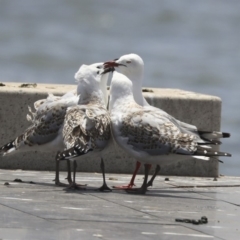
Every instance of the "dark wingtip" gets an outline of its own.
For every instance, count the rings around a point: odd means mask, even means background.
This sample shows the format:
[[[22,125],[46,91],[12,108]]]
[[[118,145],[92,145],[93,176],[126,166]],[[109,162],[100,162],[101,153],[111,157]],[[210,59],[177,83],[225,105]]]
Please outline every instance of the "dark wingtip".
[[[15,141],[14,140],[10,142],[1,147],[0,148],[0,154],[4,154],[2,153],[6,152],[12,148],[16,147],[15,146]]]
[[[57,160],[59,161],[72,159],[78,157],[82,155],[84,155],[91,151],[92,151],[94,150],[90,148],[86,149],[81,148],[79,145],[77,145],[73,147],[58,154],[57,156]]]
[[[228,138],[232,135],[229,133],[227,133],[223,132],[223,134],[222,132],[223,138]]]

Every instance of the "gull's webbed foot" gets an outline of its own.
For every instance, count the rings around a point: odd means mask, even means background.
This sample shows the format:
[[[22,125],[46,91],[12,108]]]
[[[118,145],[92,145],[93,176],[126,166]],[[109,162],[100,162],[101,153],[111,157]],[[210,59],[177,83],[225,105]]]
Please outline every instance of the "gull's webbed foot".
[[[112,192],[112,188],[111,190],[107,185],[108,184],[103,184],[100,188],[96,189],[96,191],[107,192]]]
[[[126,190],[134,188],[132,187],[136,185],[134,184],[129,183],[128,185],[118,186],[113,186],[114,189],[122,190]]]
[[[77,183],[73,182],[69,185],[68,184],[68,189],[81,190],[86,190],[86,186],[88,185],[75,184]]]
[[[126,192],[132,194],[141,194],[141,195],[145,194],[147,190],[147,185],[146,187],[134,188],[130,189],[126,189]]]

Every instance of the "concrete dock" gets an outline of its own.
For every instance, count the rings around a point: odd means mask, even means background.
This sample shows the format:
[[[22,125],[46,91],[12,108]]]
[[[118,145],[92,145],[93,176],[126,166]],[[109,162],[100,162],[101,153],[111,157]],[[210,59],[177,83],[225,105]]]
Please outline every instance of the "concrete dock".
[[[56,187],[53,182],[54,172],[40,171],[6,170],[0,170],[0,239],[14,240],[19,239],[30,240],[72,239],[119,239],[123,240],[162,239],[213,239],[236,240],[240,239],[240,177],[227,177],[213,178],[158,176],[154,184],[145,195],[135,195],[129,194],[122,190],[116,190],[106,193],[93,190],[102,185],[102,177],[100,173],[77,173],[77,182],[81,184],[87,184],[87,190],[70,190],[63,187]],[[125,184],[129,182],[131,175],[123,174],[107,174],[106,178],[109,186]],[[199,220],[203,215],[209,219],[207,224],[195,225],[191,223],[176,222],[175,218]],[[143,175],[138,175],[136,179],[136,185],[141,186]],[[61,180],[65,181],[66,172],[61,172]],[[23,182],[14,182],[18,178]]]
[[[219,97],[207,95],[176,89],[162,89],[154,88],[148,89],[144,88],[143,91],[144,96],[149,103],[154,106],[162,109],[180,120],[197,126],[201,130],[207,131],[220,130],[221,116],[221,100]],[[40,99],[46,98],[48,93],[54,94],[59,96],[71,90],[76,89],[76,85],[38,84],[31,87],[24,87],[19,83],[5,83],[6,86],[0,87],[0,119],[1,123],[0,132],[0,147],[12,140],[23,132],[30,124],[25,118],[28,113],[28,104],[34,110],[33,103]],[[17,154],[4,157],[0,164],[0,168],[5,169],[17,169],[49,171],[55,170],[55,163],[54,159],[56,152],[48,153],[32,151],[30,152],[22,152]],[[161,174],[166,175],[216,177],[219,175],[219,165],[217,159],[212,159],[209,161],[187,160],[179,163],[179,162],[169,165],[162,164],[161,169]],[[135,160],[128,155],[118,147],[110,147],[106,153],[104,160],[106,164],[106,172],[113,173],[131,173],[135,166]],[[95,159],[86,156],[86,160],[81,164],[81,172],[94,172],[99,170],[99,159]],[[61,164],[61,170],[64,171],[65,164]],[[140,170],[141,174],[144,171]]]

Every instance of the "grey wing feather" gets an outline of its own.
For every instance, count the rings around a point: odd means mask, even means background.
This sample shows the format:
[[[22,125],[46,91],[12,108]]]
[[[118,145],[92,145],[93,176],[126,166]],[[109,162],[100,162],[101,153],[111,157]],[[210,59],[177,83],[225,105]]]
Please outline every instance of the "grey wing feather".
[[[51,106],[51,104],[64,103],[63,101],[67,100],[65,99],[75,99],[75,101],[77,104],[78,98],[77,100],[74,98],[77,98],[76,90],[71,90],[73,91],[68,92],[62,96],[56,96],[50,93],[48,93],[48,97],[45,99],[41,99],[34,102],[34,107],[36,111],[37,112],[33,112],[31,108],[32,107],[28,107],[29,112],[31,115],[28,114],[27,116],[27,120],[33,122],[37,114],[43,110],[43,111],[49,106]]]
[[[54,94],[49,93],[47,98],[43,99],[42,99],[35,101],[33,105],[34,105],[35,112],[32,110],[30,106],[28,106],[29,114],[26,115],[27,120],[30,122],[34,123],[35,119],[37,116],[37,110],[38,112],[40,108],[42,108],[46,107],[46,105],[52,102],[57,101],[61,99],[61,97],[57,96],[52,95]]]
[[[209,141],[204,141],[207,139],[203,139],[199,133],[199,132],[196,126],[188,123],[183,122],[174,118],[174,117],[170,115],[166,112],[162,110],[155,107],[149,106],[150,107],[146,107],[146,109],[150,109],[150,110],[158,112],[163,117],[167,119],[167,120],[172,122],[181,132],[181,133],[185,133],[189,135],[194,135],[198,142],[198,143],[205,144]],[[219,143],[221,143],[220,141]]]
[[[59,129],[61,128],[64,121],[64,119],[68,105],[64,104],[60,104],[56,102],[50,106],[48,105],[40,111],[38,111],[36,116],[35,117],[33,124],[25,130],[25,132],[16,139],[16,144],[17,146],[20,142],[24,142],[26,144],[31,146],[36,144],[38,145],[45,144],[55,139],[58,134]]]
[[[180,153],[185,154],[189,154],[193,153],[196,149],[197,145],[196,138],[194,135],[186,133],[182,133],[180,128],[162,114],[161,111],[154,111],[149,110],[145,111],[140,111],[129,114],[125,117],[123,121],[121,130],[122,136],[128,137],[128,144],[132,145],[134,148],[138,148],[142,149],[146,152],[153,155],[157,154]]]

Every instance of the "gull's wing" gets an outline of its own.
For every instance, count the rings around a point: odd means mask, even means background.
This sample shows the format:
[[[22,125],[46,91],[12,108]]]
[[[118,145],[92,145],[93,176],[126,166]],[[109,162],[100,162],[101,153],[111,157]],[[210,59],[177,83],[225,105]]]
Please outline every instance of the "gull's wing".
[[[27,115],[27,119],[32,123],[21,135],[17,137],[12,141],[6,144],[0,148],[0,154],[6,155],[6,154],[22,149],[23,151],[27,147],[37,146],[47,144],[52,142],[50,147],[58,146],[62,141],[62,128],[64,121],[65,115],[68,107],[75,105],[77,105],[79,98],[73,91],[67,93],[60,98],[55,96],[51,95],[46,99],[40,100],[39,104],[35,112],[32,112],[31,108],[29,108],[29,111],[33,116]],[[44,148],[47,149],[47,147]]]
[[[48,93],[48,97],[46,99],[42,99],[38,100],[35,102],[34,101],[34,106],[35,110],[38,110],[39,108],[40,107],[45,104],[45,105],[51,102],[57,101],[61,99],[63,97],[52,95],[54,94]]]
[[[230,137],[230,134],[225,132],[211,131],[201,131],[194,125],[183,122],[176,119],[172,116],[170,115],[166,112],[158,108],[151,106],[146,106],[145,109],[150,109],[150,110],[159,112],[161,115],[170,121],[177,127],[179,128],[179,129],[182,133],[186,133],[190,135],[195,135],[197,142],[201,145],[206,145],[204,144],[211,145],[220,145],[221,143],[220,138],[226,138]]]
[[[144,102],[143,106],[147,107],[148,106],[158,111],[161,111],[163,115],[171,121],[181,129],[181,132],[190,134],[194,134],[198,140],[198,142],[202,144],[219,145],[221,144],[220,138],[228,138],[230,137],[230,133],[225,132],[213,131],[203,131],[199,130],[196,126],[179,120],[170,115],[166,112],[161,109],[149,105],[145,98],[143,98]]]
[[[36,110],[35,112],[30,108],[32,107],[28,106],[29,114],[26,115],[26,117],[28,121],[33,123],[37,114],[38,114],[37,112],[41,111],[41,110],[46,108],[46,106],[54,102],[63,102],[63,99],[72,99],[77,98],[78,98],[77,93],[76,95],[76,90],[73,90],[68,92],[62,96],[56,96],[50,93],[48,93],[48,97],[47,98],[38,100],[34,102],[34,109]],[[78,99],[76,101],[77,103]]]
[[[66,94],[58,100],[56,99],[45,103],[40,106],[36,111],[33,123],[25,132],[22,136],[24,140],[30,144],[44,144],[51,141],[57,137],[59,131],[62,127],[66,113],[68,107],[72,106],[77,105],[79,96],[71,93],[67,93],[69,97],[66,97]]]
[[[63,128],[63,137],[66,148],[67,149],[71,148],[77,145],[83,148],[87,146],[93,148],[99,148],[104,147],[110,137],[110,117],[106,109],[100,106],[99,107],[86,105],[78,105],[68,109],[66,115]]]
[[[204,157],[217,156],[231,156],[231,154],[223,152],[219,152],[215,150],[210,146],[203,145],[202,143],[196,135],[182,131],[181,127],[177,124],[174,118],[164,112],[153,107],[146,106],[148,107],[135,106],[135,107],[127,109],[121,115],[115,112],[115,116],[112,117],[114,139],[127,151],[135,151],[135,153],[141,152],[143,157],[146,156],[167,155],[173,153],[183,155],[194,155],[194,157],[206,160]]]
[[[150,155],[154,155],[174,153],[185,154],[193,154],[193,152],[197,150],[197,146],[196,137],[193,135],[181,132],[181,129],[170,120],[160,111],[152,111],[151,107],[146,107],[148,108],[138,110],[128,111],[128,114],[124,114],[122,120],[122,125],[120,130],[121,136],[128,139],[127,144],[132,146],[134,149],[138,149],[147,153]]]
[[[27,128],[23,134],[16,138],[15,143],[16,146],[23,142],[29,146],[46,144],[47,143],[53,141],[57,136],[59,131],[62,126],[66,112],[67,108],[69,107],[67,104],[54,102],[50,104],[47,105],[39,111],[37,113],[34,120],[33,124],[29,127]]]

